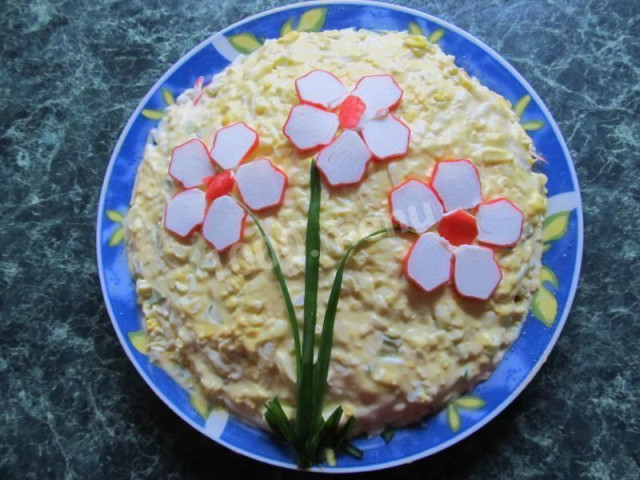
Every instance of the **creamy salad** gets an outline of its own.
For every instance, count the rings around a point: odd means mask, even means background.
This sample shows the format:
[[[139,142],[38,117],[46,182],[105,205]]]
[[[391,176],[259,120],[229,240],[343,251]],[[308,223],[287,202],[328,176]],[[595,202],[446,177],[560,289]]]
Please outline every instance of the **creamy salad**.
[[[150,356],[190,388],[251,423],[264,427],[264,403],[277,396],[288,413],[295,406],[296,376],[293,343],[283,299],[273,275],[260,234],[251,220],[246,222],[243,242],[220,254],[197,233],[184,240],[166,232],[162,221],[167,202],[180,188],[167,174],[173,148],[197,137],[210,148],[216,131],[235,122],[245,122],[257,130],[261,142],[250,158],[267,157],[289,177],[283,204],[276,211],[257,214],[275,246],[297,309],[302,310],[304,282],[304,244],[309,192],[309,160],[312,154],[299,153],[282,132],[291,106],[298,104],[294,81],[314,69],[324,69],[352,86],[363,76],[380,73],[391,74],[404,91],[401,105],[393,113],[412,130],[407,156],[397,161],[370,162],[365,180],[353,187],[323,188],[322,197],[319,309],[323,313],[337,264],[347,247],[366,234],[389,225],[388,192],[408,178],[426,178],[439,160],[468,158],[479,171],[484,199],[503,197],[516,204],[525,216],[522,237],[514,247],[493,249],[503,276],[493,296],[487,301],[464,299],[449,284],[429,294],[418,288],[403,275],[403,259],[415,237],[410,232],[381,240],[356,254],[346,268],[337,318],[325,410],[341,406],[357,419],[357,432],[377,433],[387,425],[405,426],[437,409],[489,376],[519,333],[532,296],[539,285],[542,222],[546,207],[545,176],[532,172],[533,146],[507,101],[455,66],[453,59],[420,35],[343,30],[317,33],[290,33],[239,59],[212,80],[194,106],[195,91],[187,91],[167,111],[146,147],[126,222],[126,247],[148,336]]]

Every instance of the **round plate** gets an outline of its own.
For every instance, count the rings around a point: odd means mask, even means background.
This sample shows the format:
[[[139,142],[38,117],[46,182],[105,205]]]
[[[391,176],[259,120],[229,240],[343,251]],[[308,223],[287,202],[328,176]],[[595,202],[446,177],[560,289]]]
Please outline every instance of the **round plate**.
[[[372,2],[352,1],[335,3],[311,2],[270,10],[237,23],[214,35],[193,49],[160,78],[143,99],[127,123],[110,160],[102,189],[97,220],[97,260],[105,303],[123,348],[141,375],[158,396],[175,412],[198,431],[233,450],[258,460],[280,466],[295,468],[290,452],[270,435],[247,425],[222,410],[214,409],[191,396],[145,356],[145,338],[132,279],[127,266],[121,222],[130,202],[136,173],[150,132],[158,123],[167,104],[203,75],[206,83],[241,53],[248,53],[266,39],[277,38],[287,26],[309,31],[352,28],[417,32],[424,34],[447,53],[455,56],[457,64],[488,87],[510,100],[539,152],[547,161],[538,168],[548,176],[548,215],[544,225],[543,287],[536,294],[520,335],[490,378],[476,387],[470,394],[415,426],[398,430],[389,445],[380,436],[355,439],[355,445],[364,451],[364,458],[339,457],[335,467],[323,466],[317,470],[332,472],[351,472],[381,469],[423,458],[456,443],[479,429],[509,405],[534,376],[549,354],[565,322],[577,287],[583,247],[582,207],[576,175],[568,150],[555,122],[539,97],[519,73],[495,52],[467,33],[444,21],[412,9]]]

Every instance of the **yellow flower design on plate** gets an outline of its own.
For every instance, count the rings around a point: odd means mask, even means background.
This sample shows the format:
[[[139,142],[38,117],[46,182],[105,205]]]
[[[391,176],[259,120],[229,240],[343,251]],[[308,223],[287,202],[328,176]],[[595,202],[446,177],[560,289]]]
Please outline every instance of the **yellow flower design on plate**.
[[[125,214],[116,210],[106,210],[106,215],[108,219],[115,223],[120,226],[111,234],[108,245],[111,247],[119,245],[124,239],[124,228],[122,224]]]
[[[446,409],[446,416],[448,425],[453,432],[457,432],[461,426],[460,410],[477,410],[483,408],[486,404],[484,400],[477,396],[473,395],[464,395],[449,404]]]
[[[548,267],[543,265],[541,269],[541,285],[534,295],[531,304],[531,310],[534,316],[540,320],[545,326],[550,327],[554,324],[558,311],[558,303],[554,293],[559,285],[558,279],[555,273]],[[550,242],[557,241],[566,235],[571,211],[561,211],[546,218],[543,223],[543,232],[542,236],[543,244],[543,251],[547,251],[551,246]]]
[[[436,43],[440,41],[445,34],[445,30],[441,28],[435,30],[427,35],[422,27],[416,22],[410,21],[408,28],[408,32],[415,35],[421,35],[427,37],[428,41],[432,43]]]
[[[280,30],[280,36],[283,36],[293,31],[306,32],[316,32],[322,29],[326,20],[327,8],[316,8],[304,12],[299,19],[292,17],[287,20],[282,26]],[[234,35],[230,35],[226,37],[233,48],[237,51],[243,54],[248,54],[256,50],[264,43],[264,39],[260,39],[250,32],[244,32]]]
[[[142,115],[149,119],[154,120],[160,120],[164,115],[164,109],[144,109],[142,111]],[[174,95],[167,89],[163,87],[161,92],[163,100],[167,106],[174,105],[175,101]]]

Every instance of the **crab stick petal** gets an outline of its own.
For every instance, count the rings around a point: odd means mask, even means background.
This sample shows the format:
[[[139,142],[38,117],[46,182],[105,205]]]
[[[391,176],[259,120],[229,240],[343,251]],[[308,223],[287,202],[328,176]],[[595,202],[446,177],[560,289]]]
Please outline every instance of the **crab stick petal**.
[[[524,218],[522,211],[507,199],[502,198],[480,204],[477,211],[476,218],[479,231],[478,240],[484,243],[499,246],[511,246],[516,244],[521,237]]]
[[[410,132],[409,127],[392,115],[388,115],[382,118],[369,120],[365,123],[362,130],[362,135],[367,146],[377,160],[386,160],[401,157],[407,154],[410,137]]]
[[[431,185],[441,199],[446,211],[451,211],[457,209],[468,209],[473,208],[480,203],[482,194],[479,174],[475,166],[469,160],[460,160],[442,161],[437,163],[432,174]]]
[[[327,183],[335,187],[357,184],[363,179],[366,172],[367,166],[371,158],[371,154],[360,136],[355,131],[343,131],[331,144],[326,147],[318,154],[317,161],[317,166]]]
[[[165,209],[164,222],[165,228],[176,235],[182,237],[187,237],[202,223],[205,216],[206,205],[206,201],[204,192],[197,188],[192,188],[181,192],[175,195],[168,203]]]
[[[190,188],[202,185],[206,177],[213,175],[215,171],[210,159],[207,147],[199,139],[192,139],[185,143],[174,148],[171,159],[168,172],[171,177],[182,184],[186,188]]]
[[[197,106],[204,92],[204,79],[202,76],[198,77],[194,83],[194,95],[193,106]]]
[[[324,70],[314,70],[297,79],[295,83],[297,93],[301,103],[305,103],[326,109],[334,109],[348,96],[348,90],[336,76]]]
[[[393,222],[401,227],[413,230],[419,233],[425,232],[442,218],[443,214],[443,208],[438,198],[431,188],[426,184],[420,181],[411,179],[403,183],[391,191],[388,199],[391,216]]]
[[[404,261],[404,270],[406,277],[426,292],[430,292],[449,282],[451,277],[453,252],[451,247],[445,239],[433,233],[430,232],[420,235],[410,249]]]
[[[236,179],[240,196],[246,205],[254,211],[260,211],[280,205],[284,198],[284,194],[288,180],[286,175],[283,171],[276,167],[267,158],[261,158],[241,165],[236,172]]]
[[[247,214],[243,208],[229,195],[224,195],[214,200],[207,212],[202,227],[202,232],[203,236],[216,250],[221,251],[225,250],[234,244],[242,240],[244,233],[244,227]]]
[[[478,228],[476,224],[476,217],[463,210],[454,210],[456,211],[446,213],[443,217],[438,226],[438,233],[447,240],[451,245],[458,246],[465,244],[471,244],[478,234]]]
[[[239,122],[223,128],[217,131],[215,135],[211,152],[211,156],[215,163],[225,170],[234,168],[248,157],[253,150],[258,146],[259,138],[256,132],[243,122]]]
[[[338,116],[333,113],[308,105],[297,105],[292,108],[283,130],[286,137],[301,151],[307,151],[315,149],[328,144],[333,140],[339,126]]]
[[[230,193],[235,185],[235,180],[233,172],[229,170],[211,177],[207,181],[206,198],[209,203],[217,198]]]
[[[403,91],[395,81],[392,76],[384,74],[379,75],[374,75],[366,76],[360,79],[352,93],[354,95],[362,99],[366,105],[368,114],[374,116],[383,115],[394,108],[400,103],[403,93]]]
[[[473,245],[464,245],[457,248],[454,266],[454,282],[456,290],[460,295],[470,298],[482,300],[487,300],[493,293],[501,281],[502,275],[498,264],[495,259],[493,251],[489,248]]]

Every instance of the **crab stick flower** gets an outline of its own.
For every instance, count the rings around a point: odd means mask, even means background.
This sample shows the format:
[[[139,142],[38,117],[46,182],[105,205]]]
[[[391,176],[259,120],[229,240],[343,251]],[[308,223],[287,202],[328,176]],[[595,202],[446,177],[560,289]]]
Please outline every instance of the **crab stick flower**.
[[[399,105],[403,95],[402,90],[392,76],[383,74],[362,77],[350,92],[336,76],[323,70],[314,70],[296,79],[296,90],[300,104],[293,106],[283,128],[283,133],[300,152],[318,151],[318,167],[326,183],[333,187],[338,187],[357,184],[363,181],[370,160],[382,161],[403,157],[407,152],[410,139],[410,128],[390,112]]]
[[[246,212],[232,194],[236,187],[240,198],[251,210],[259,212],[279,206],[283,202],[288,180],[286,173],[265,158],[246,161],[259,144],[259,138],[257,132],[241,121],[216,131],[211,151],[198,139],[193,139],[176,147],[172,152],[168,173],[173,180],[185,189],[169,200],[165,209],[164,222],[166,230],[179,237],[186,238],[199,229],[206,241],[220,252],[243,240]]]
[[[483,202],[480,176],[474,164],[467,160],[448,160],[437,164],[428,183],[415,179],[410,179],[393,189],[389,195],[389,209],[392,222],[419,235],[407,253],[404,263],[404,276],[427,293],[451,282],[457,294],[471,299],[488,300],[496,290],[503,277],[493,249],[514,246],[521,239],[524,216],[521,210],[508,199],[498,198]]]

